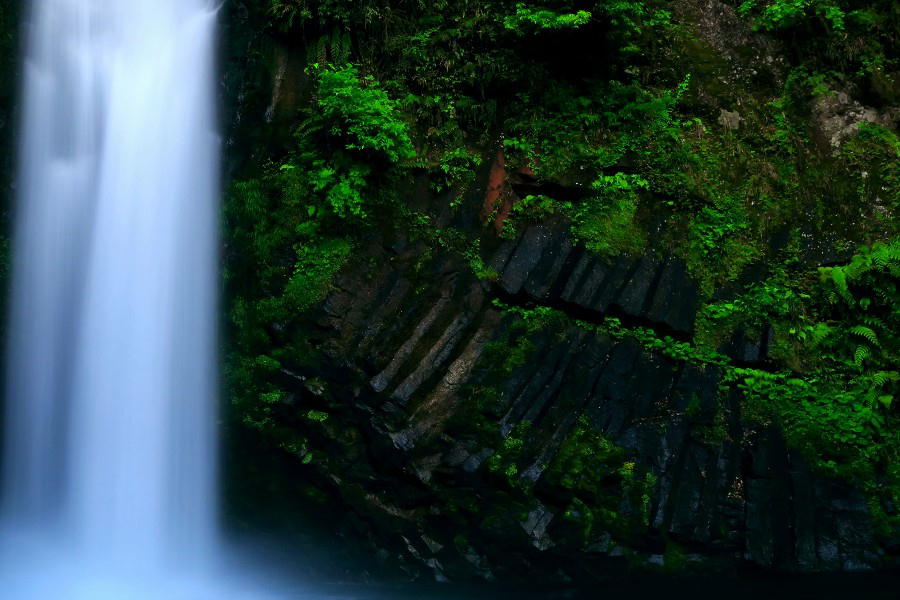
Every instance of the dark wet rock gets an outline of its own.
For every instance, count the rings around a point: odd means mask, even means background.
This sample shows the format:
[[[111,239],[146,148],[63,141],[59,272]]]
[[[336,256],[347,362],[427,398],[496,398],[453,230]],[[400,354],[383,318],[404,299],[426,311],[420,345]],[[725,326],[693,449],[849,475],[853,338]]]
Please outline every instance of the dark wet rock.
[[[621,293],[615,301],[615,305],[628,315],[637,316],[641,315],[659,268],[657,261],[651,257],[645,257],[639,260],[638,265],[632,276],[625,284]]]
[[[572,303],[587,308],[592,308],[591,301],[606,282],[607,278],[612,271],[612,268],[598,261],[593,261],[591,265],[587,268],[580,282],[574,286],[570,298]]]
[[[892,108],[886,111],[880,111],[876,108],[865,106],[853,99],[844,91],[821,95],[814,103],[815,123],[831,147],[837,152],[841,145],[856,135],[860,124],[873,123],[889,127],[898,117],[896,108]]]
[[[537,267],[543,257],[545,251],[548,251],[554,237],[554,233],[548,226],[536,225],[528,228],[523,235],[517,247],[503,270],[501,280],[503,288],[509,293],[516,294],[522,289],[526,282],[530,273]]]
[[[587,307],[601,313],[605,313],[613,302],[618,298],[623,287],[636,272],[639,262],[629,257],[623,256],[617,260],[595,295],[591,299]]]
[[[545,249],[541,259],[529,276],[524,287],[527,294],[536,299],[547,299],[553,286],[564,267],[567,259],[572,252],[573,246],[565,230],[555,229],[552,235],[551,241]]]
[[[799,569],[803,571],[815,570],[817,566],[816,545],[816,520],[814,510],[793,510],[794,521],[793,525],[796,561]],[[798,507],[814,507],[817,500],[813,486],[813,478],[806,465],[801,460],[793,459],[791,466],[791,485],[793,500]]]
[[[487,262],[488,266],[495,272],[502,275],[506,266],[516,249],[519,240],[504,240]]]
[[[692,330],[700,294],[695,286],[690,280],[682,262],[674,260],[668,262],[663,268],[653,295],[648,304],[645,314],[651,321],[665,324],[677,331],[686,333]]]
[[[594,267],[594,259],[588,252],[581,250],[578,254],[578,258],[568,275],[560,294],[561,300],[572,303],[579,303],[577,294],[585,287],[582,283]],[[583,295],[588,297],[592,296],[596,288],[583,292]],[[597,286],[602,281],[602,276],[596,284]]]
[[[553,520],[555,515],[543,506],[539,507],[529,512],[526,520],[521,523],[522,527],[528,535],[532,538],[534,546],[539,550],[546,550],[552,547],[553,543],[547,534],[547,528]]]
[[[746,332],[738,332],[733,338],[730,344],[724,350],[725,354],[732,357],[737,361],[743,363],[754,363],[759,362],[762,356],[762,350],[763,340],[758,336],[753,336]]]
[[[348,439],[326,438],[319,446],[325,457],[309,466],[321,489],[354,514],[353,531],[364,530],[370,542],[415,576],[441,579],[515,579],[533,571],[549,579],[583,579],[586,574],[621,568],[623,557],[647,568],[672,568],[676,564],[728,570],[748,563],[771,570],[862,570],[883,564],[865,503],[856,492],[811,472],[774,431],[744,430],[739,394],[719,394],[721,372],[649,352],[633,338],[613,339],[565,321],[525,334],[516,318],[495,308],[494,298],[524,307],[547,306],[575,318],[598,322],[610,315],[665,335],[690,336],[699,293],[679,260],[623,256],[608,264],[572,243],[566,226],[549,224],[528,227],[519,240],[498,242],[489,260],[503,276],[495,283],[477,282],[460,263],[438,256],[429,267],[430,288],[416,296],[411,245],[406,257],[384,262],[373,272],[367,263],[344,271],[319,312],[317,336],[335,363],[320,378],[327,383],[315,401],[328,404]],[[569,437],[586,427],[622,449],[624,461],[649,482],[647,513],[637,534],[600,526],[584,530],[584,508],[574,503],[576,493],[562,485],[556,459]],[[768,336],[751,333],[734,338],[726,350],[736,361],[755,363],[765,359]],[[628,498],[615,496],[616,519],[641,514]],[[667,561],[666,542],[683,547],[682,558]],[[311,394],[298,379],[294,402]],[[505,364],[516,347],[516,361]]]

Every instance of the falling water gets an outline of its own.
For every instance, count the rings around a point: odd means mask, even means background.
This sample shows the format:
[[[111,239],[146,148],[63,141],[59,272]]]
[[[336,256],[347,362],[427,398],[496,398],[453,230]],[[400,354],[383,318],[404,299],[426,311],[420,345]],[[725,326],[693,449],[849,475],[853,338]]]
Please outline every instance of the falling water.
[[[218,546],[215,505],[215,347],[218,143],[213,108],[215,9],[209,0],[34,0],[29,21],[11,321],[2,499],[0,596],[10,599],[197,598],[196,589],[157,586],[195,577],[212,567]]]

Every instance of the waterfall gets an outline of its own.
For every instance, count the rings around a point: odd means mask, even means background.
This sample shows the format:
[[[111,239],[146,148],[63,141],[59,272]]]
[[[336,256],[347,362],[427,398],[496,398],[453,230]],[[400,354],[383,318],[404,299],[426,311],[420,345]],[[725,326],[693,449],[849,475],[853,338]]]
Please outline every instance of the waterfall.
[[[28,24],[18,210],[15,237],[5,422],[0,563],[0,596],[11,599],[207,598],[195,589],[171,583],[198,577],[216,563],[218,542],[216,506],[216,319],[219,140],[214,115],[215,8],[209,0],[34,0]]]

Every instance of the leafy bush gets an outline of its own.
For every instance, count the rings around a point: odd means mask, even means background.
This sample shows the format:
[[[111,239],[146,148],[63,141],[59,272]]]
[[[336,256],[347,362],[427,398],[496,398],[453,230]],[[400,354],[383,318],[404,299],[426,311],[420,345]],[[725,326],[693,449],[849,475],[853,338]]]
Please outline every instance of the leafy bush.
[[[849,74],[887,78],[896,82],[897,57],[894,51],[897,41],[896,8],[890,0],[878,0],[874,2],[862,2],[858,0],[744,0],[739,7],[740,14],[751,18],[758,29],[792,36],[795,40],[800,35],[809,52],[807,63],[820,64],[826,68],[845,68]]]
[[[407,126],[400,116],[396,105],[371,77],[361,77],[357,68],[349,65],[339,68],[325,67],[318,70],[319,85],[315,97],[315,106],[308,111],[295,136],[298,148],[293,160],[282,168],[285,188],[296,194],[308,194],[319,201],[313,209],[331,212],[339,218],[366,216],[366,209],[385,197],[383,187],[404,163],[416,157]]]
[[[590,12],[582,10],[572,13],[562,13],[546,8],[532,8],[521,2],[516,4],[515,13],[504,18],[504,25],[506,29],[522,34],[528,29],[537,30],[553,30],[577,28],[588,23],[592,16]]]
[[[323,68],[319,73],[319,86],[316,96],[317,106],[321,112],[319,116],[328,128],[328,133],[339,138],[347,150],[380,154],[391,164],[398,164],[415,156],[415,151],[410,140],[408,127],[399,115],[397,106],[377,84],[372,76],[362,77],[356,67],[348,65],[338,68]]]

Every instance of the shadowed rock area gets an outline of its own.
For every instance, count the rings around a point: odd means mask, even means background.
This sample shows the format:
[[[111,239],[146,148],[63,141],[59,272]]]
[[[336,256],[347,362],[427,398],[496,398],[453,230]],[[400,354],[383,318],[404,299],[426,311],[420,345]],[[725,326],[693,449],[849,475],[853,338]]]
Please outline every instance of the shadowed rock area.
[[[687,338],[694,318],[697,290],[678,261],[623,257],[608,265],[573,245],[563,225],[529,227],[517,241],[501,241],[490,262],[502,276],[491,284],[476,280],[450,258],[436,257],[426,272],[435,285],[419,292],[409,266],[416,256],[415,246],[396,253],[378,245],[365,249],[375,263],[340,273],[317,321],[322,350],[336,366],[320,401],[339,414],[339,428],[358,432],[347,442],[332,439],[322,478],[379,548],[384,548],[411,573],[430,572],[437,578],[517,578],[535,569],[560,577],[578,578],[616,570],[635,561],[663,567],[675,560],[698,568],[732,569],[745,561],[761,567],[792,570],[866,570],[880,565],[864,497],[845,485],[813,475],[798,454],[787,450],[778,431],[743,427],[736,397],[717,398],[719,370],[676,361],[645,349],[633,339],[616,339],[563,322],[529,338],[533,344],[522,364],[500,378],[491,344],[508,338],[514,320],[492,302],[554,306],[573,318],[589,322],[611,314]],[[621,458],[610,462],[611,477],[588,485],[624,515],[648,520],[620,537],[573,514],[572,499],[581,493],[559,482],[559,449],[576,435],[596,435],[621,448]],[[523,425],[527,433],[512,477],[492,469],[488,462]],[[629,497],[629,482],[614,470],[625,463],[651,479],[645,506]],[[313,394],[298,378],[295,394]]]

